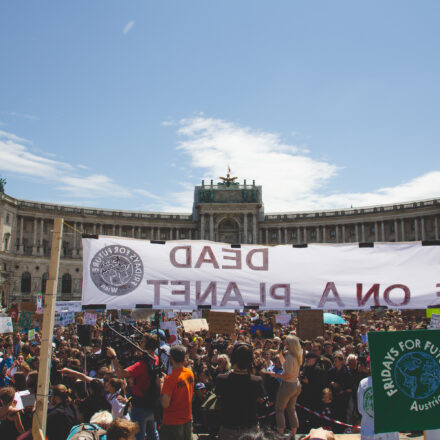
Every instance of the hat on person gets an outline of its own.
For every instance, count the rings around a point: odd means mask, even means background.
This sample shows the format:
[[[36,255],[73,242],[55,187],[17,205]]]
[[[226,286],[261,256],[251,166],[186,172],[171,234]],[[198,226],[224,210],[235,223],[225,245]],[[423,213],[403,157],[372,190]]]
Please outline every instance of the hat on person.
[[[201,390],[206,388],[205,384],[201,382],[197,383],[195,386],[195,390]]]
[[[157,329],[153,329],[155,330],[151,331],[151,334],[156,334],[158,333],[159,339],[163,340],[167,339],[166,338],[165,332],[161,329],[160,328],[158,332],[157,331]]]

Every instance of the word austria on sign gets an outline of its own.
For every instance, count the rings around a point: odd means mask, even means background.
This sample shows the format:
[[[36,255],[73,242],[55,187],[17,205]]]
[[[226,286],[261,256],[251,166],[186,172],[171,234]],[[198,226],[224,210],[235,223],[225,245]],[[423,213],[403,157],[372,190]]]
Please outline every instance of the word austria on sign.
[[[440,246],[423,246],[419,243],[403,243],[377,244],[371,248],[361,248],[356,244],[334,245],[310,245],[306,248],[294,248],[288,245],[271,247],[246,244],[237,249],[226,244],[200,241],[185,241],[158,243],[141,240],[128,240],[112,237],[101,237],[97,239],[83,239],[83,305],[105,305],[109,309],[129,308],[138,305],[150,305],[155,308],[167,309],[194,309],[201,305],[209,305],[213,309],[240,309],[246,306],[257,306],[263,309],[283,310],[298,309],[302,306],[326,309],[368,309],[372,306],[387,306],[391,308],[425,308],[429,305],[440,303]]]

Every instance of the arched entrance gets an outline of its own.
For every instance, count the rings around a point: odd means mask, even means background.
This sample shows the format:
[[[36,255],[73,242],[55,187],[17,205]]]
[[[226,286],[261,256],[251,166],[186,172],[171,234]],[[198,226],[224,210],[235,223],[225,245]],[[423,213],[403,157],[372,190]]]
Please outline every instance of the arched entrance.
[[[230,218],[226,218],[221,221],[218,226],[218,241],[232,244],[236,244],[240,243],[239,225],[235,220]]]

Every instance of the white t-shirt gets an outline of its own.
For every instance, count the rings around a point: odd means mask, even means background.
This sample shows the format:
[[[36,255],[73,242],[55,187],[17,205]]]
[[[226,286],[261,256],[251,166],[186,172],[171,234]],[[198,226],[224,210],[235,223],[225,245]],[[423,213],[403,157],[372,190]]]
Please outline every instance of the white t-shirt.
[[[361,429],[361,440],[399,440],[399,436],[398,432],[375,434],[374,431],[374,416],[373,395],[372,378],[369,376],[361,381],[358,388],[357,399],[358,397],[358,409],[362,416]]]

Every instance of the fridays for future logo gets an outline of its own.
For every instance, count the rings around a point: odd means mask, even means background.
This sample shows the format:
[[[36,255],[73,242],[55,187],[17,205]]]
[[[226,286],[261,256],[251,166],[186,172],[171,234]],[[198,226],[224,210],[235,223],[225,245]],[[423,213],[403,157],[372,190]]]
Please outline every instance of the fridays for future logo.
[[[114,245],[110,245],[102,249],[94,255],[90,264],[90,276],[97,288],[108,295],[117,296],[128,294],[137,288],[141,282],[143,277],[144,271],[142,260],[136,252],[126,246]]]

